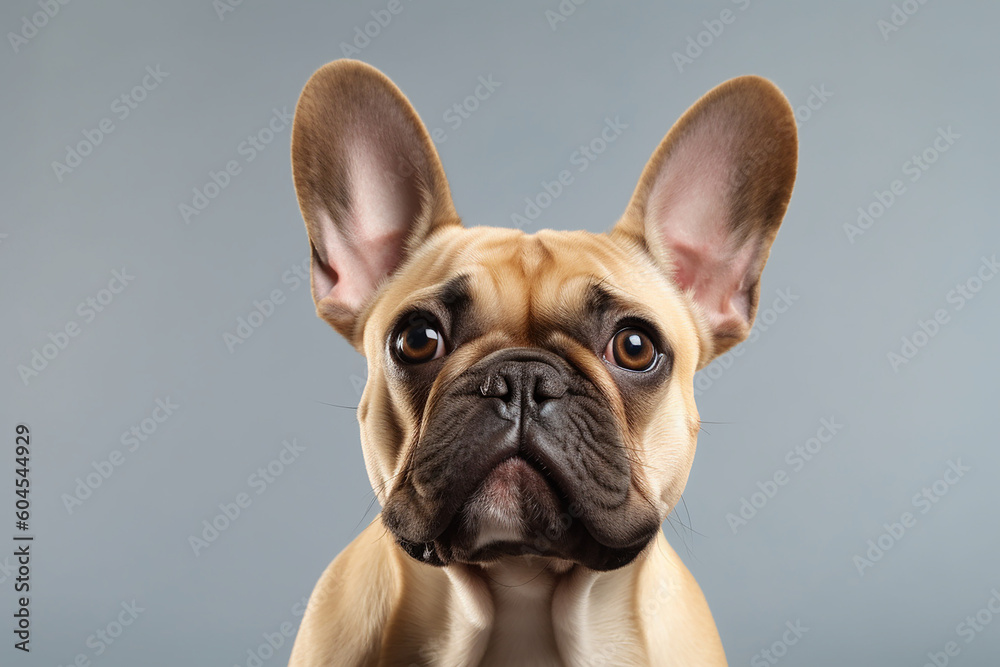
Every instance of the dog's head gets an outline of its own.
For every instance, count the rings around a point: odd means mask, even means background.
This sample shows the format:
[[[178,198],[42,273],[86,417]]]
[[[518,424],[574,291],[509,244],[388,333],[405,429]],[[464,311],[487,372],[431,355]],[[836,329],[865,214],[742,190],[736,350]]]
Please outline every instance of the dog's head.
[[[626,565],[644,549],[681,496],[692,464],[699,424],[693,389],[694,372],[748,335],[757,307],[760,276],[789,200],[796,170],[797,140],[792,108],[774,85],[758,77],[738,77],[710,91],[676,123],[653,154],[621,219],[607,234],[463,227],[453,205],[443,169],[427,131],[401,91],[377,69],[355,61],[336,61],[318,70],[305,86],[296,110],[291,144],[295,186],[311,244],[313,294],[319,314],[368,358],[369,377],[358,411],[368,474],[383,509],[382,520],[406,552],[427,563],[482,562],[507,555],[542,554],[605,570]]]

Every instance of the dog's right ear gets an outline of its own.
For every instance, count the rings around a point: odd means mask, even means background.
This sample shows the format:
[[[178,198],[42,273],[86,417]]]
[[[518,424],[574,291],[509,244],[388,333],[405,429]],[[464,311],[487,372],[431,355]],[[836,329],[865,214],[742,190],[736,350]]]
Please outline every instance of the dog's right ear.
[[[714,88],[691,107],[666,135],[646,165],[624,215],[611,233],[616,237],[630,239],[649,254],[695,302],[712,339],[702,350],[699,368],[749,336],[758,306],[761,274],[789,202],[795,179],[797,160],[797,130],[793,109],[779,89],[771,82],[756,76],[740,76]]]
[[[295,111],[291,147],[295,188],[311,244],[311,283],[318,314],[357,348],[361,350],[360,316],[380,285],[425,238],[442,225],[459,224],[441,162],[426,128],[402,92],[380,71],[359,61],[341,60],[329,63],[314,73],[303,89]]]

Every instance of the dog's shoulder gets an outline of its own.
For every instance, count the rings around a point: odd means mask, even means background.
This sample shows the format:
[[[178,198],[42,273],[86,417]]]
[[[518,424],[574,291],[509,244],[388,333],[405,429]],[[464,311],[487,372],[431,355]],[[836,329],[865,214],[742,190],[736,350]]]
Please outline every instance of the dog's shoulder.
[[[289,667],[319,667],[375,664],[381,649],[384,629],[399,595],[398,563],[392,548],[392,537],[387,534],[380,520],[376,519],[328,566],[312,592],[291,656]]]
[[[686,665],[695,664],[707,667],[725,667],[727,663],[721,640],[708,604],[698,583],[661,531],[651,546],[656,554],[640,572],[637,590],[642,591],[636,602],[636,612],[646,630],[646,639],[651,656],[658,656],[655,665]]]

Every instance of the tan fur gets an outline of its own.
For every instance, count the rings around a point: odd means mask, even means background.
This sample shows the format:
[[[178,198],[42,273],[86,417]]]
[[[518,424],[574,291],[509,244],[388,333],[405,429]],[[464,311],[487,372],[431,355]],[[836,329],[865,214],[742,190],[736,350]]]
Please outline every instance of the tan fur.
[[[695,371],[748,334],[756,308],[760,273],[789,198],[795,169],[794,118],[776,87],[762,79],[747,77],[720,86],[687,112],[652,156],[628,208],[611,234],[461,227],[457,220],[437,154],[416,114],[401,93],[382,74],[361,63],[340,60],[319,70],[307,86],[296,112],[292,151],[296,186],[313,249],[314,295],[319,313],[367,357],[370,376],[358,409],[365,462],[371,484],[381,504],[391,495],[440,392],[463,371],[493,351],[511,347],[537,347],[556,352],[582,371],[607,399],[629,450],[633,488],[665,518],[678,503],[692,465],[700,422],[692,388]],[[293,667],[348,666],[472,666],[726,665],[725,655],[708,606],[698,586],[661,531],[636,560],[621,569],[600,573],[571,562],[534,556],[505,557],[491,564],[426,565],[404,554],[377,518],[328,568],[314,590],[290,660]],[[721,316],[698,300],[701,283],[687,290],[675,284],[669,232],[653,228],[652,217],[676,192],[664,191],[661,181],[673,155],[683,155],[691,132],[715,131],[704,115],[745,124],[747,136],[728,137],[716,149],[751,176],[731,178],[720,205],[736,243],[752,238],[751,243],[722,249],[750,268],[737,282],[745,295],[726,302]],[[675,355],[670,379],[645,400],[625,396],[595,352],[566,334],[566,326],[584,310],[587,287],[596,283],[621,297],[638,313],[661,326]],[[408,407],[402,382],[387,371],[386,338],[399,316],[426,302],[441,286],[460,274],[468,277],[472,307],[463,317],[478,334],[448,354],[424,405]],[[402,149],[407,167],[400,175],[402,197],[382,210],[409,219],[396,257],[379,280],[356,283],[327,257],[338,252],[366,208],[347,143],[359,139]],[[389,139],[365,139],[367,106],[387,128]],[[379,247],[380,240],[363,239],[358,248]]]

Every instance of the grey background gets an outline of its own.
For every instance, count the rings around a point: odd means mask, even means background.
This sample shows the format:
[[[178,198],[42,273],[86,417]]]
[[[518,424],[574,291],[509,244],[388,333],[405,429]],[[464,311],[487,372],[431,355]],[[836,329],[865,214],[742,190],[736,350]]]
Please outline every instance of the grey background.
[[[767,664],[754,655],[780,639],[788,620],[810,629],[780,662],[791,665],[922,665],[950,640],[961,648],[950,664],[992,666],[1000,655],[1000,618],[965,642],[955,629],[1000,587],[995,491],[1000,456],[996,433],[1000,280],[989,282],[959,311],[946,298],[1000,248],[997,220],[997,4],[980,2],[928,2],[885,40],[876,22],[891,19],[892,2],[585,3],[553,30],[546,15],[558,2],[438,3],[401,0],[403,8],[357,56],[384,70],[406,92],[428,125],[448,132],[439,148],[459,210],[468,224],[502,226],[569,163],[571,152],[598,135],[605,118],[619,116],[629,127],[530,227],[607,229],[622,211],[644,163],[671,123],[706,90],[732,76],[752,72],[774,79],[797,108],[807,104],[813,85],[833,94],[800,125],[800,168],[795,194],[764,277],[762,309],[783,289],[798,297],[741,355],[702,373],[699,405],[706,424],[681,513],[665,529],[706,592],[732,665]],[[2,665],[68,665],[81,653],[98,665],[246,665],[267,634],[300,620],[293,610],[329,562],[374,514],[353,413],[322,404],[356,405],[365,361],[314,315],[308,289],[282,276],[306,257],[306,240],[291,184],[287,127],[250,163],[238,152],[240,143],[266,126],[275,108],[292,111],[302,84],[389,3],[244,2],[220,18],[211,1],[162,2],[69,2],[16,53],[7,36],[0,48],[2,90],[0,266],[2,333],[1,539],[7,544],[13,531],[13,430],[21,421],[32,426],[33,633],[30,656],[13,649],[11,559],[1,557]],[[188,225],[177,208],[232,159],[243,171]],[[187,539],[243,491],[253,499],[237,520],[196,556]],[[862,576],[852,560],[907,510],[918,522]],[[116,128],[60,183],[51,165],[107,116]],[[843,229],[897,178],[907,191],[853,244]],[[894,371],[886,358],[941,308],[950,318],[910,362]],[[726,518],[780,469],[790,479],[735,535]],[[72,320],[81,330],[38,376],[22,382],[18,369]],[[169,74],[125,120],[118,120],[110,106],[156,64]],[[948,126],[961,137],[913,184],[902,166]],[[180,407],[133,453],[119,437],[167,397]],[[63,498],[116,449],[123,451],[123,464],[70,513]],[[248,479],[293,437],[306,450],[258,495]],[[145,611],[98,657],[86,641],[133,600]],[[285,301],[232,353],[224,339],[274,289]],[[924,515],[911,500],[958,459],[971,469]],[[736,18],[681,72],[672,58],[726,8]],[[490,74],[502,85],[454,130],[442,115]],[[784,459],[831,417],[845,426],[798,472]],[[123,267],[135,278],[91,323],[76,311]],[[39,5],[17,0],[0,8],[0,29],[17,33]],[[290,638],[263,665],[284,664]]]

